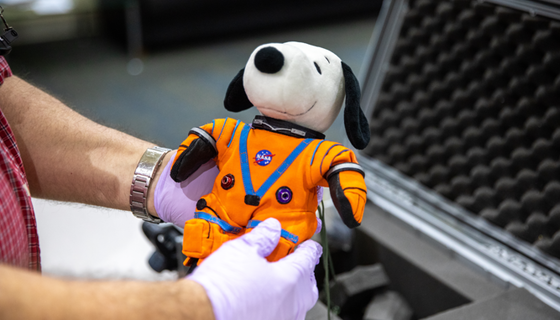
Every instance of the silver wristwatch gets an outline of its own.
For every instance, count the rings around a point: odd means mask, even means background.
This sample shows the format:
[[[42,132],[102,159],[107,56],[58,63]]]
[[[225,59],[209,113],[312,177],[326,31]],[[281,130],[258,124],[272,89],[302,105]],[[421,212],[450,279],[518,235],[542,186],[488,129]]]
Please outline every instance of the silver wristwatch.
[[[155,146],[157,147],[148,148],[143,155],[140,160],[135,171],[131,186],[130,199],[130,207],[133,214],[136,217],[152,223],[162,223],[162,220],[149,214],[147,210],[147,204],[148,190],[155,173],[161,164],[165,155],[172,150]]]

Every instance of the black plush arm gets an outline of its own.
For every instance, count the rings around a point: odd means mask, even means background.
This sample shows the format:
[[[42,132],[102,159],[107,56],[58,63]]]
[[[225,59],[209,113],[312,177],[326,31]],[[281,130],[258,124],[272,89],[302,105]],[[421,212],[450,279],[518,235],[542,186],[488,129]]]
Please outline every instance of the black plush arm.
[[[329,186],[332,201],[344,223],[350,228],[355,228],[361,224],[366,198],[366,187],[363,178],[363,172],[358,164],[351,163],[334,166],[327,174],[327,179]]]
[[[214,138],[205,131],[199,128],[194,128],[188,133],[197,135],[199,138],[193,140],[188,146],[182,145],[178,152],[181,152],[179,156],[175,161],[171,169],[170,177],[177,182],[181,182],[185,180],[197,170],[200,166],[218,155]]]

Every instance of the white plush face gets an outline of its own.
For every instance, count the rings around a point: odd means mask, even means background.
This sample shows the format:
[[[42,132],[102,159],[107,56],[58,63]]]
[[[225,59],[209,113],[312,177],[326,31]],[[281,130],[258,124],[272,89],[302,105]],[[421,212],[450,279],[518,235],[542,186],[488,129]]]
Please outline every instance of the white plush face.
[[[274,43],[262,45],[253,51],[246,65],[243,78],[243,84],[247,95],[250,101],[263,115],[273,118],[289,121],[320,132],[325,132],[332,124],[340,111],[345,93],[344,80],[341,64],[341,59],[333,53],[325,49],[298,42],[287,42],[282,44]],[[267,47],[276,48],[284,57],[283,67],[277,72],[273,73],[260,72],[255,65],[255,55],[262,49]]]

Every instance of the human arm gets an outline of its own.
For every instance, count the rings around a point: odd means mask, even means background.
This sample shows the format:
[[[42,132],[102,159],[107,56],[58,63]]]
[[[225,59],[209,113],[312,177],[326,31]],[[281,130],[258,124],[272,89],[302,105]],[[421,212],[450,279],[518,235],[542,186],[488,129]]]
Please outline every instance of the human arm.
[[[0,319],[84,319],[195,319],[199,320],[214,319],[212,306],[203,287],[199,284],[188,279],[172,282],[105,281],[71,281],[41,276],[37,273],[0,265]]]
[[[281,225],[276,219],[266,219],[251,232],[239,238],[226,243],[202,263],[189,278],[173,282],[95,281],[74,281],[51,278],[0,264],[0,319],[155,319],[240,320],[251,319],[274,320],[303,320],[307,311],[316,303],[318,296],[314,270],[322,252],[321,246],[312,240],[302,243],[295,252],[277,262],[269,263],[265,258],[277,245],[281,232]]]
[[[4,83],[0,88],[0,107],[14,132],[23,161],[32,195],[36,197],[90,204],[125,210],[129,209],[130,186],[135,168],[145,150],[154,144],[98,124],[84,117],[67,107],[57,99],[17,77],[13,76],[5,79]],[[156,215],[153,203],[154,188],[150,188],[148,196],[148,210],[152,215]],[[168,154],[165,158],[161,168],[165,166],[172,156]],[[153,185],[158,181],[161,170],[158,170]]]

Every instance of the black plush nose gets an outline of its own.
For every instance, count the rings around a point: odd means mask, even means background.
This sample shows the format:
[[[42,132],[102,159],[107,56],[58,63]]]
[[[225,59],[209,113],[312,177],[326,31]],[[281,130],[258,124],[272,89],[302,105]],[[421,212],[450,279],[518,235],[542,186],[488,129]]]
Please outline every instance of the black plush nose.
[[[268,73],[272,74],[277,72],[281,70],[283,66],[284,62],[284,56],[280,51],[273,47],[266,47],[259,50],[256,54],[254,60],[255,65],[258,70],[264,73]]]

